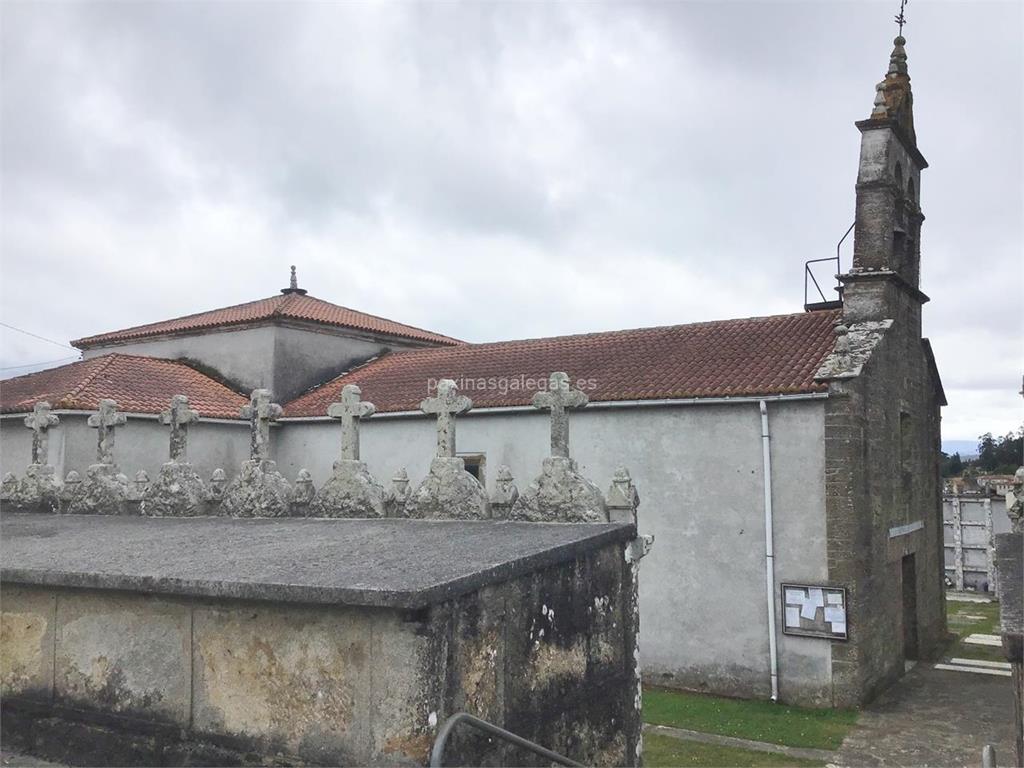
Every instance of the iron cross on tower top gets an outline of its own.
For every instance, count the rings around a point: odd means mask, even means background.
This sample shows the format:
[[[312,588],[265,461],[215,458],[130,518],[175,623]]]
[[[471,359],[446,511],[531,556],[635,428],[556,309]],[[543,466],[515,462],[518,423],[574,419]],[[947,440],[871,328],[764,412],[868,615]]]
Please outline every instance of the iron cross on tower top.
[[[895,21],[899,27],[899,35],[902,36],[902,29],[906,22],[904,10],[906,5],[907,0],[901,0],[900,7],[900,11],[895,17]]]

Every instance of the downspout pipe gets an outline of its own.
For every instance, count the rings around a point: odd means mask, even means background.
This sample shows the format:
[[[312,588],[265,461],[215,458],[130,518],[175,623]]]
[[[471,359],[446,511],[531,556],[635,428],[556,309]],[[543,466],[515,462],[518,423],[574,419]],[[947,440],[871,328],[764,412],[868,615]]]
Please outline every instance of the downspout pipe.
[[[761,420],[761,431],[763,470],[766,586],[771,697],[772,702],[778,702],[778,657],[776,635],[777,624],[775,598],[775,561],[773,537],[773,520],[770,435],[767,405],[766,400],[760,400],[759,405]]]

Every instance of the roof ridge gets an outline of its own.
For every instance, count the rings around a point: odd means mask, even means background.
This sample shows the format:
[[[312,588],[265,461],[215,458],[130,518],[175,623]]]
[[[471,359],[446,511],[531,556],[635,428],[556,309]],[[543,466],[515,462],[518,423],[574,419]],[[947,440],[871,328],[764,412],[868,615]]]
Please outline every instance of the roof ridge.
[[[79,394],[83,389],[95,379],[97,375],[111,365],[114,359],[117,355],[114,353],[101,357],[100,359],[106,358],[101,365],[97,366],[95,370],[86,376],[77,386],[73,388],[61,398],[62,401],[66,399],[72,398]]]
[[[181,321],[219,311],[232,310],[280,298],[280,294],[252,300],[210,310],[203,310],[176,317],[147,322],[114,331],[97,333],[82,337],[71,341],[72,347],[79,342],[86,342],[93,339],[109,336],[115,334],[122,334],[150,326]]]
[[[756,321],[810,317],[820,313],[834,313],[840,310],[820,310],[813,312],[797,312],[774,315],[753,316],[742,318],[732,318],[663,325],[648,326],[600,331],[594,331],[548,336],[533,337],[485,342],[462,342],[457,346],[465,348],[481,348],[542,342],[568,341],[596,337],[609,337],[621,334],[629,334],[650,331],[658,331],[705,326],[712,326],[725,323],[736,323]],[[436,347],[395,350],[392,355],[410,356],[434,352],[444,348]]]
[[[408,328],[430,335],[446,338],[456,342],[460,345],[470,343],[459,339],[424,328],[388,318],[383,316],[338,304],[319,297],[307,294],[305,298],[313,299],[343,310]]]

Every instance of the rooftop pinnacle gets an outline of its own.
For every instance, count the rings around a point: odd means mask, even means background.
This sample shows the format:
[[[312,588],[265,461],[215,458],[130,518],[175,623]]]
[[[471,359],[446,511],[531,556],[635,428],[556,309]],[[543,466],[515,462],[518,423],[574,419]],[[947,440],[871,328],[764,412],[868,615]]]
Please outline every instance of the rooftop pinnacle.
[[[281,290],[281,294],[294,294],[305,295],[307,291],[298,287],[298,284],[296,271],[296,267],[293,265],[291,266],[290,283],[289,287]]]

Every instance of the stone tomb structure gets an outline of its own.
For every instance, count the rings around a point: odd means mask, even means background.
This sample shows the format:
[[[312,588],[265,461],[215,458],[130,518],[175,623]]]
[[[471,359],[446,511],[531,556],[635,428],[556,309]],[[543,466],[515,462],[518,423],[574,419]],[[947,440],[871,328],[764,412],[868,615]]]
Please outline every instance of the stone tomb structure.
[[[59,509],[95,514],[53,514],[46,494],[17,496],[22,512],[2,516],[2,637],[3,742],[40,756],[74,764],[424,764],[440,723],[463,710],[589,765],[638,765],[641,753],[638,564],[652,542],[636,534],[637,495],[623,469],[609,494],[617,514],[612,522],[599,490],[579,497],[568,462],[557,483],[523,508],[510,476],[492,515],[487,495],[455,454],[455,418],[473,405],[447,380],[423,409],[438,416],[438,467],[410,495],[407,477],[397,477],[387,496],[359,460],[358,422],[374,412],[352,387],[329,412],[341,420],[342,450],[331,480],[316,492],[307,476],[290,486],[267,458],[268,426],[279,410],[260,389],[245,409],[252,431],[251,458],[227,488],[206,487],[185,461],[187,426],[196,417],[184,396],[174,398],[162,421],[170,428],[170,460],[155,483],[127,483],[114,464],[113,430],[126,420],[109,401],[92,421],[100,432],[98,471],[58,489]],[[531,754],[460,731],[445,756],[451,764],[534,765]],[[552,435],[566,435],[567,424],[561,415],[552,418]],[[42,406],[31,426],[39,432],[50,423]]]

